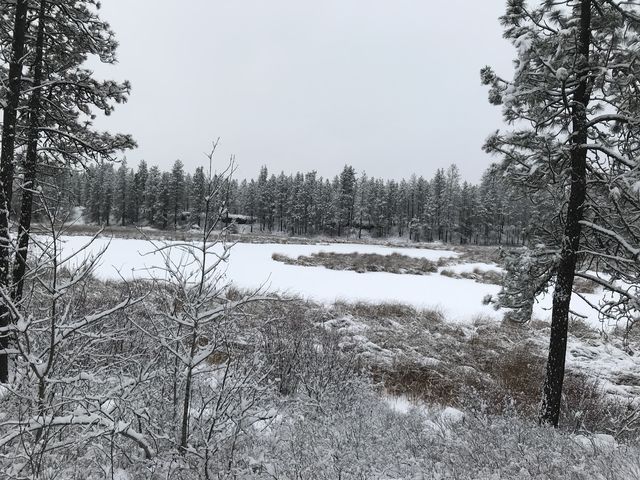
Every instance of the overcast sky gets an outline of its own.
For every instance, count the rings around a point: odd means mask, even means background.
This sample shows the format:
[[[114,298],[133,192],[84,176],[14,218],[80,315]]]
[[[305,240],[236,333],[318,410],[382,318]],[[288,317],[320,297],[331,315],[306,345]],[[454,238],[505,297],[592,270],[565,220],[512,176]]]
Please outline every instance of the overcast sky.
[[[503,38],[497,17],[503,13],[506,0],[314,0],[104,0],[101,17],[110,22],[120,43],[118,65],[97,69],[100,77],[131,81],[133,89],[128,104],[118,107],[110,118],[97,122],[99,127],[133,134],[140,147],[126,154],[131,166],[141,159],[166,169],[179,157],[190,172],[205,161],[203,153],[217,136],[221,138],[219,162],[234,152],[239,166],[237,177],[256,176],[260,165],[266,165],[272,173],[317,170],[321,176],[334,176],[346,163],[375,177],[402,178],[414,173],[430,177],[436,169],[457,163],[464,179],[476,182],[491,160],[481,149],[484,139],[501,125],[500,110],[487,102],[487,90],[479,82],[479,69],[488,63],[507,75],[511,68],[512,48]]]

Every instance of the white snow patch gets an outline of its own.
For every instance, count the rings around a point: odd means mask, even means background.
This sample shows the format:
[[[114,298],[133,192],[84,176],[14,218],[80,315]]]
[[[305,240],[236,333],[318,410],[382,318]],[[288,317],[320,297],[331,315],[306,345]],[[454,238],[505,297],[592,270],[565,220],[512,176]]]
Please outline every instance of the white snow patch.
[[[452,407],[446,407],[440,414],[440,420],[444,423],[451,425],[460,423],[464,421],[466,414],[460,410]]]
[[[590,436],[582,435],[576,435],[574,439],[577,443],[586,449],[594,451],[606,449],[615,449],[618,445],[615,439],[612,435],[604,434],[595,434]]]
[[[323,327],[329,329],[334,329],[340,333],[344,333],[359,334],[369,330],[370,327],[364,323],[359,322],[348,316],[338,318],[327,321],[322,324]]]
[[[113,475],[113,480],[130,480],[131,478],[129,474],[124,470],[120,468],[118,468],[114,470]]]
[[[409,413],[413,409],[417,406],[412,402],[406,396],[402,395],[399,396],[385,395],[384,400],[392,411],[403,414]]]
[[[473,263],[466,263],[446,266],[438,268],[438,274],[444,270],[448,270],[456,274],[468,273],[472,273],[477,270],[484,272],[490,271],[494,271],[502,273],[506,270],[494,263],[488,263],[477,262]]]
[[[592,294],[582,294],[583,298],[573,293],[570,306],[571,311],[579,315],[586,325],[596,330],[605,329],[614,327],[614,325],[604,325],[598,316],[598,312],[589,305],[585,300],[594,305],[598,305],[603,298],[603,292]],[[551,316],[553,293],[553,288],[551,291],[538,297],[533,310],[533,318],[544,320],[550,320]]]
[[[622,345],[604,339],[591,339],[585,341],[569,336],[567,348],[567,367],[573,370],[582,372],[598,380],[599,386],[606,394],[627,398],[637,398],[640,393],[640,359],[637,355],[631,355],[624,350]]]
[[[569,78],[569,73],[567,69],[563,67],[561,67],[556,70],[556,78],[561,81],[565,81]]]
[[[392,411],[402,414],[407,414],[417,409],[426,419],[428,425],[437,430],[461,423],[465,420],[466,414],[462,411],[453,407],[445,407],[441,412],[434,411],[424,404],[420,402],[414,402],[404,395],[384,395],[383,399]]]

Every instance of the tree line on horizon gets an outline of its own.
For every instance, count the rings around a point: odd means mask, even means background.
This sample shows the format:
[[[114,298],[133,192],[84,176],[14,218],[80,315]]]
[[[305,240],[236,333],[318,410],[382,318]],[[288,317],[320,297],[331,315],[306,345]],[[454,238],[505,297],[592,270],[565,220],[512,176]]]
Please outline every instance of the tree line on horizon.
[[[266,166],[262,166],[256,179],[219,178],[224,183],[213,203],[224,209],[226,221],[246,225],[244,231],[301,235],[356,236],[384,237],[397,236],[416,241],[488,245],[521,245],[527,242],[531,217],[537,209],[535,203],[521,190],[515,189],[492,168],[486,171],[477,185],[462,180],[455,164],[446,169],[438,169],[430,179],[415,175],[399,181],[371,177],[364,173],[358,175],[353,167],[347,165],[334,178],[324,178],[315,171],[290,173],[270,174]],[[107,162],[52,177],[52,189],[66,192],[66,208],[83,207],[83,221],[97,225],[148,226],[164,230],[179,230],[204,228],[203,217],[206,193],[204,167],[197,167],[192,174],[186,171],[182,161],[176,160],[170,170],[165,171],[142,160],[134,170],[124,161],[118,164]]]

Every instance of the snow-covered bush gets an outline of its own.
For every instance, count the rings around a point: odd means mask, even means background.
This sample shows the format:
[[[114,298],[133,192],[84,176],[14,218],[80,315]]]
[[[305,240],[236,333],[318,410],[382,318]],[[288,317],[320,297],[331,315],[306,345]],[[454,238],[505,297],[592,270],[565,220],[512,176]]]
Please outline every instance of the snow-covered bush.
[[[336,332],[323,326],[322,322],[326,319],[326,312],[299,301],[290,300],[270,303],[260,307],[269,311],[270,319],[260,326],[262,337],[262,347],[270,377],[274,382],[279,393],[285,395],[302,394],[321,407],[324,396],[336,390],[342,391],[353,387],[352,380],[361,374],[360,365],[354,352],[345,351],[341,342],[341,336]]]
[[[83,458],[107,468],[113,456],[127,450],[132,459],[141,460],[155,456],[155,448],[146,434],[140,431],[137,424],[140,395],[153,375],[150,366],[151,358],[136,357],[131,326],[122,312],[141,301],[127,284],[108,287],[92,280],[91,273],[100,257],[83,257],[82,251],[70,257],[61,257],[58,233],[52,229],[52,236],[39,240],[37,257],[29,276],[34,279],[18,304],[1,289],[2,300],[8,304],[14,319],[11,330],[13,357],[10,382],[2,387],[0,429],[0,469],[7,478],[49,478],[65,458]]]

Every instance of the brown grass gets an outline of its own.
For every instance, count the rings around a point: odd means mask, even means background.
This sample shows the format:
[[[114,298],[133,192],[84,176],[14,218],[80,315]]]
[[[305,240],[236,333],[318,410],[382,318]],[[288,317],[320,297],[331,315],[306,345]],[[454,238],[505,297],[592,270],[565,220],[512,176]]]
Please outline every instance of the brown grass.
[[[348,254],[329,252],[319,252],[306,256],[301,256],[294,258],[275,253],[271,256],[273,260],[292,265],[305,266],[322,266],[329,269],[354,271],[359,273],[372,272],[384,272],[398,274],[424,275],[437,271],[437,264],[427,259],[411,257],[395,253],[389,255],[352,253]]]
[[[444,268],[439,274],[450,278],[461,279],[470,279],[480,283],[499,285],[503,285],[504,274],[495,270],[483,270],[477,267],[471,272],[465,272],[457,273],[450,269]]]
[[[447,363],[427,366],[412,364],[398,364],[391,367],[375,366],[371,368],[372,377],[390,394],[406,396],[415,401],[422,401],[443,406],[455,406],[469,411],[492,415],[519,414],[533,419],[537,418],[541,397],[541,388],[543,384],[545,360],[542,356],[530,353],[530,349],[524,347],[492,356],[489,352],[472,352],[479,362],[472,366],[458,366]],[[565,375],[563,399],[562,423],[569,428],[584,428],[602,431],[608,428],[608,412],[617,407],[613,402],[606,400],[597,383],[578,373],[569,371]]]
[[[461,278],[453,271],[449,269],[444,269],[440,271],[440,275],[445,276],[451,278]]]
[[[599,331],[595,330],[590,326],[582,319],[578,317],[572,316],[569,322],[569,332],[574,336],[581,339],[595,339],[600,337]]]
[[[601,286],[592,280],[580,277],[575,277],[573,285],[573,291],[577,293],[588,294],[593,294],[597,292],[600,287]]]
[[[500,251],[498,247],[481,246],[471,245],[459,245],[452,248],[458,253],[458,256],[445,259],[443,259],[443,266],[448,265],[464,263],[500,263]]]
[[[352,303],[339,301],[335,303],[335,308],[339,314],[348,314],[357,317],[361,317],[369,319],[375,319],[401,317],[416,317],[419,315],[418,310],[410,306],[403,304],[390,302],[386,303],[374,304],[366,302],[356,302]]]

